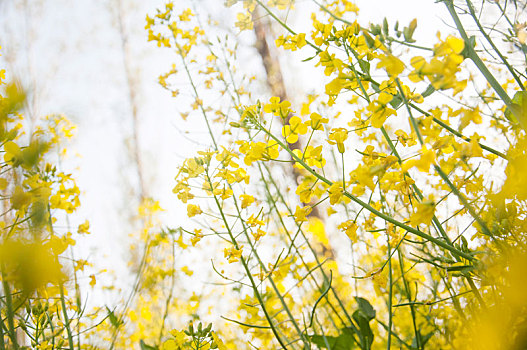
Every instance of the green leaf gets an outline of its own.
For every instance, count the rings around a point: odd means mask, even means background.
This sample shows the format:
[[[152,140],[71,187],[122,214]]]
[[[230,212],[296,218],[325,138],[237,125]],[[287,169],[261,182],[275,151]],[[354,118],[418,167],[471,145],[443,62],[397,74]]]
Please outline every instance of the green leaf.
[[[370,73],[370,63],[368,61],[361,59],[359,59],[358,62],[361,69],[363,73],[367,74],[369,77]]]
[[[399,95],[395,95],[389,103],[394,109],[398,109],[401,105],[402,104],[402,100],[400,96],[399,98]]]
[[[511,108],[507,108],[505,112],[505,117],[510,121],[516,124],[520,123],[519,124],[523,127],[527,122],[527,91],[517,91],[512,100],[512,104]]]
[[[470,57],[470,54],[473,50],[470,49],[474,49],[476,45],[476,40],[475,36],[471,36],[468,41],[468,47],[466,42],[465,41],[465,46],[462,51],[461,54],[465,59]]]
[[[353,330],[350,328],[342,328],[342,333],[338,336],[311,335],[309,337],[312,342],[320,348],[335,350],[348,350],[353,349],[354,345]]]
[[[359,336],[361,340],[361,347],[363,350],[367,350],[371,349],[371,344],[372,346],[374,336],[369,324],[369,320],[365,317],[362,314],[358,309],[353,313],[352,317],[355,321],[359,327],[359,332],[360,330]]]
[[[358,304],[359,310],[362,315],[369,321],[370,321],[375,318],[376,314],[376,312],[372,305],[365,299],[360,297],[355,297],[355,299]]]
[[[113,327],[118,328],[121,324],[122,326],[123,321],[118,319],[114,312],[107,307],[106,308],[108,313],[108,317],[110,322]]]
[[[407,28],[406,26],[403,30],[403,33],[405,41],[409,43],[412,43],[416,41],[412,38],[414,33],[417,26],[417,21],[415,18],[414,21],[413,19]]]
[[[436,90],[432,84],[431,83],[423,93],[421,93],[422,97],[425,98],[427,97],[436,91]]]
[[[158,350],[158,347],[152,346],[145,344],[143,340],[140,340],[140,349],[143,350]]]
[[[389,28],[387,18],[385,17],[383,21],[382,30],[385,36],[388,36],[389,34]]]

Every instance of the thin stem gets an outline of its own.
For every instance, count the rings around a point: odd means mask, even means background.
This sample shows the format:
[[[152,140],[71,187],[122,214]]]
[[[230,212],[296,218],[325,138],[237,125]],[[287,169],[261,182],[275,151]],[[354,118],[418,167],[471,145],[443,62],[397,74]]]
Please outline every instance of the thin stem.
[[[390,216],[386,215],[347,191],[343,191],[343,195],[355,202],[375,215],[409,232],[435,244],[449,251],[459,255],[471,261],[476,260],[473,256],[457,249],[457,248],[451,246],[442,241],[403,223]],[[298,157],[284,145],[282,141],[276,137],[262,126],[260,125],[261,130],[263,131],[272,138],[285,150],[291,155],[291,157],[309,172],[323,182],[330,186],[334,183],[318,173]]]
[[[72,334],[70,325],[70,321],[67,312],[64,294],[64,288],[63,283],[60,283],[60,288],[59,286],[60,291],[61,305],[63,312],[64,321],[64,325],[66,329],[67,332],[69,349],[74,350],[74,346]]]
[[[469,0],[465,0],[470,14],[478,27],[479,31],[485,38],[489,43],[500,58],[511,74],[516,81],[519,87],[523,90],[526,90],[522,82],[516,73],[513,67],[509,64],[508,60],[504,57],[500,51],[496,46],[490,37],[482,26],[476,15],[472,2]]]
[[[470,58],[500,98],[515,115],[516,119],[522,124],[521,118],[515,114],[517,114],[512,107],[513,104],[510,98],[503,88],[488,69],[485,64],[477,54],[471,44],[468,36],[454,8],[453,0],[443,0],[461,36],[465,43],[465,48],[467,53],[467,57]]]
[[[11,339],[12,343],[14,349],[19,349],[14,323],[14,317],[15,317],[13,309],[13,304],[12,297],[9,285],[6,279],[6,276],[4,270],[4,266],[2,266],[2,281],[4,292],[7,311],[6,309],[7,316],[6,314],[8,326],[8,335]]]

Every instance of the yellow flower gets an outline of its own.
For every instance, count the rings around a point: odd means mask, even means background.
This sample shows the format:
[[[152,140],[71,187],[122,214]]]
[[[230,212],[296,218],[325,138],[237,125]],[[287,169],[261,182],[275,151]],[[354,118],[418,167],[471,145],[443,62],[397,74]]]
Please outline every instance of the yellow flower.
[[[251,232],[255,241],[257,241],[266,234],[266,232],[259,228],[257,228],[256,232]]]
[[[190,17],[194,15],[191,9],[189,8],[188,8],[182,12],[179,16],[179,20],[185,22],[186,22],[190,21]]]
[[[328,138],[329,138],[328,143],[333,144],[331,145],[337,144],[338,151],[341,153],[345,153],[344,142],[348,136],[348,131],[344,128],[335,128],[333,129],[332,129]]]
[[[218,350],[227,350],[227,348],[224,344],[222,340],[217,336],[215,332],[211,332],[213,340],[216,345]]]
[[[78,226],[77,232],[80,234],[87,234],[91,233],[89,231],[90,225],[88,220],[86,220],[86,221]]]
[[[89,285],[93,288],[96,284],[96,280],[95,275],[91,274],[93,275],[88,276],[90,277],[90,280]]]
[[[417,226],[421,224],[430,225],[434,215],[435,209],[435,203],[433,197],[431,197],[427,200],[421,202],[416,205],[416,211],[410,217],[410,222],[412,226]]]
[[[188,204],[187,207],[187,215],[189,218],[203,213],[203,212],[199,206],[197,205],[192,204]]]
[[[190,241],[191,241],[192,246],[195,246],[203,237],[202,230],[200,229],[195,229],[194,232],[194,234]]]
[[[282,130],[282,134],[286,139],[287,143],[293,143],[297,142],[299,134],[305,134],[307,131],[307,127],[298,116],[293,116],[289,121],[289,125],[283,126]]]
[[[314,130],[323,130],[323,124],[328,123],[328,118],[323,118],[320,114],[316,113],[311,113],[310,118],[310,127]]]
[[[385,68],[387,72],[390,77],[395,77],[399,75],[404,70],[405,66],[403,62],[398,58],[391,54],[390,54],[385,55],[380,57],[380,61],[377,65],[377,68],[380,68],[385,67]]]
[[[402,166],[403,171],[407,171],[411,168],[415,166],[422,172],[428,172],[430,168],[430,165],[434,164],[436,158],[433,149],[428,149],[424,145],[421,150],[421,157],[418,159],[411,159],[404,162]]]
[[[246,221],[247,224],[252,227],[259,226],[260,226],[264,225],[264,222],[256,217],[252,214],[251,215]]]
[[[330,204],[335,204],[340,202],[343,196],[343,191],[342,184],[339,182],[335,182],[329,187],[328,191],[330,200]]]
[[[299,223],[306,221],[307,221],[307,216],[311,213],[312,209],[312,207],[310,206],[305,206],[303,207],[297,206],[295,211],[294,216],[296,222]]]
[[[306,40],[305,39],[305,33],[299,33],[299,34],[291,36],[292,35],[285,36],[281,35],[278,39],[274,40],[277,47],[283,46],[286,50],[296,51],[296,50],[301,48],[307,44]]]
[[[224,250],[224,257],[227,258],[229,263],[238,262],[241,257],[243,249],[243,246],[240,246],[239,250],[234,247],[236,246],[232,246],[232,247],[228,249],[226,247]]]
[[[31,202],[32,197],[30,193],[24,191],[22,187],[20,186],[16,186],[14,191],[11,197],[11,204],[13,209],[17,210],[21,210],[26,208]]]
[[[358,238],[357,236],[357,232],[358,226],[354,221],[350,220],[343,222],[337,227],[337,228],[346,233],[346,234],[350,239],[352,242],[356,242]]]
[[[241,205],[241,209],[246,208],[254,202],[255,200],[253,196],[245,194],[241,194],[243,195],[240,195]]]
[[[180,270],[188,276],[192,276],[194,272],[191,270],[190,270],[188,266],[183,266]]]
[[[302,159],[310,166],[315,166],[321,168],[326,164],[326,160],[322,157],[322,145],[315,147],[310,145],[305,148],[303,153],[298,149],[294,149],[293,152],[298,158]]]
[[[325,67],[325,68],[324,72],[326,76],[332,75],[331,74],[336,71],[340,72],[344,64],[343,63],[341,59],[335,58],[335,54],[331,54],[330,55],[328,51],[322,51],[318,53],[320,61],[316,64],[316,66],[321,65]]]
[[[279,116],[283,118],[286,118],[291,112],[290,108],[291,104],[289,101],[284,101],[280,102],[280,98],[275,96],[274,96],[270,98],[270,103],[264,105],[264,112],[267,113],[271,113],[275,115],[275,116]]]
[[[237,21],[235,22],[235,26],[240,29],[240,31],[248,30],[252,30],[253,28],[253,24],[252,17],[250,13],[238,13],[236,17]]]

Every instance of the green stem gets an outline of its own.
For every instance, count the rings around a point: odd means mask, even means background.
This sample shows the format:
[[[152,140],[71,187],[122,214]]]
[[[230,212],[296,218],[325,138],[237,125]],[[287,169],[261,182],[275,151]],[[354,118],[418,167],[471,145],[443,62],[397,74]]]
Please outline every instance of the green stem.
[[[454,21],[459,33],[464,41],[467,54],[467,57],[470,58],[500,98],[513,113],[515,114],[512,101],[506,92],[488,69],[485,64],[477,54],[471,44],[468,36],[462,24],[454,7],[453,0],[443,0],[450,14]],[[515,115],[517,120],[521,122],[521,118]]]
[[[242,255],[240,258],[241,261],[247,276],[249,279],[254,293],[261,307],[267,321],[275,337],[284,350],[287,350],[287,348],[277,331],[269,314],[265,306],[265,304],[260,294],[247,264],[244,257]],[[216,205],[220,212],[221,216],[229,235],[232,242],[236,249],[239,249],[239,246],[231,230],[228,222],[224,214],[220,203],[218,200],[216,195],[214,195],[214,198]]]
[[[330,288],[332,292],[339,305],[342,309],[351,326],[356,333],[358,330],[351,317],[347,311],[343,302],[333,287]],[[266,168],[267,172],[268,170],[269,177],[268,177],[273,184],[277,191],[279,197],[281,201],[286,207],[290,215],[293,215],[293,213],[287,204],[281,192],[276,183],[271,175],[270,171]],[[321,266],[322,264],[319,259],[317,254],[301,228],[299,227],[300,232],[303,238],[314,257],[317,264]],[[274,202],[273,206],[278,216],[282,226],[292,243],[290,244],[294,244],[294,241],[291,237],[284,222],[283,222],[281,214],[278,208]],[[340,315],[328,297],[327,302],[328,304],[340,321],[344,324],[345,322]],[[328,283],[329,279],[325,271],[321,268],[320,270],[324,279],[324,283]],[[303,263],[306,268],[308,267],[303,258],[302,254],[299,255]],[[317,280],[313,279],[318,289],[322,288],[321,287]],[[265,178],[262,173],[262,179],[264,180],[264,184],[266,184]],[[270,192],[268,189],[268,193],[270,196]],[[359,342],[355,340],[357,343]]]
[[[435,244],[449,251],[459,255],[471,261],[475,261],[474,257],[449,245],[444,242],[399,221],[379,211],[355,196],[344,190],[343,195],[345,196],[377,216],[409,232]],[[330,186],[334,183],[322,176],[313,169],[298,157],[290,150],[277,138],[262,126],[260,125],[261,130],[263,131],[272,138],[285,150],[291,155],[291,157],[309,172],[323,182]]]
[[[485,30],[482,26],[476,15],[472,2],[469,0],[465,0],[468,7],[470,14],[478,27],[481,34],[482,34],[492,47],[493,49],[500,58],[511,74],[516,81],[519,86],[522,90],[526,90],[522,82],[511,65],[509,64],[508,60],[504,57],[500,51],[496,46]]]
[[[392,259],[390,241],[390,237],[388,229],[386,233],[387,235],[388,264],[389,272],[389,276],[388,310],[388,333],[387,346],[387,350],[391,350],[391,344],[393,321],[392,301],[393,295],[393,282],[392,263]]]
[[[74,344],[70,325],[70,321],[67,312],[65,301],[64,292],[64,288],[62,283],[60,283],[60,291],[61,305],[63,312],[64,321],[64,325],[66,329],[67,332],[69,349],[74,350]]]
[[[412,299],[411,292],[408,285],[408,282],[405,277],[404,267],[403,256],[400,250],[398,250],[399,263],[401,272],[401,279],[402,277],[405,292],[410,305],[409,305],[412,318],[412,322],[415,336],[416,340],[417,349],[422,349],[421,343],[420,334],[417,328],[417,324],[415,311]]]
[[[2,282],[4,291],[6,306],[6,310],[7,316],[6,314],[8,325],[8,335],[11,339],[12,343],[14,349],[19,349],[14,323],[14,317],[15,317],[13,309],[13,304],[12,297],[9,285],[6,279],[5,271],[2,265]]]
[[[290,33],[293,35],[297,35],[297,33],[293,30],[273,13],[268,7],[263,4],[260,0],[256,0],[257,3],[278,23],[285,29]],[[305,42],[317,51],[317,53],[322,51],[321,49],[314,44],[307,40]]]
[[[454,194],[458,197],[460,201],[463,205],[469,212],[473,218],[477,221],[486,235],[492,237],[491,233],[484,222],[474,210],[470,204],[456,186],[455,187],[448,177],[443,171],[440,166],[434,164],[434,169],[451,189]],[[399,90],[401,96],[409,114],[409,117],[416,133],[418,137],[420,144],[423,145],[424,141],[419,130],[417,123],[415,119],[412,114],[411,110],[399,80],[397,77],[395,80]]]
[[[199,94],[198,93],[190,72],[186,63],[184,54],[183,54],[182,50],[178,44],[177,49],[178,47],[178,52],[180,56],[183,63],[184,68],[188,78],[193,90],[195,98],[198,99]],[[205,109],[203,107],[202,103],[198,103],[201,112],[204,117],[207,127],[208,130],[215,149],[217,150],[218,148],[217,143],[216,141],[209,122]]]

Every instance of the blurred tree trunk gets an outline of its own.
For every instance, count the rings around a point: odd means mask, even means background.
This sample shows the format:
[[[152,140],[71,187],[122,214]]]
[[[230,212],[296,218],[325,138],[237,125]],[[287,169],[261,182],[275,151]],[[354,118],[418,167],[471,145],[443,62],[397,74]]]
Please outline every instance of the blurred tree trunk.
[[[287,90],[283,78],[279,61],[276,54],[271,51],[274,49],[269,46],[268,35],[271,25],[266,16],[263,17],[257,6],[252,14],[253,18],[253,28],[256,38],[256,48],[262,60],[266,73],[266,83],[272,95],[280,98],[281,101],[288,100]],[[292,166],[290,173],[297,185],[302,175],[298,169]],[[323,220],[323,217],[318,207],[313,207],[309,216],[318,218]],[[288,143],[289,149],[303,149],[299,138],[295,143]],[[291,116],[291,114],[285,121],[287,125]]]

